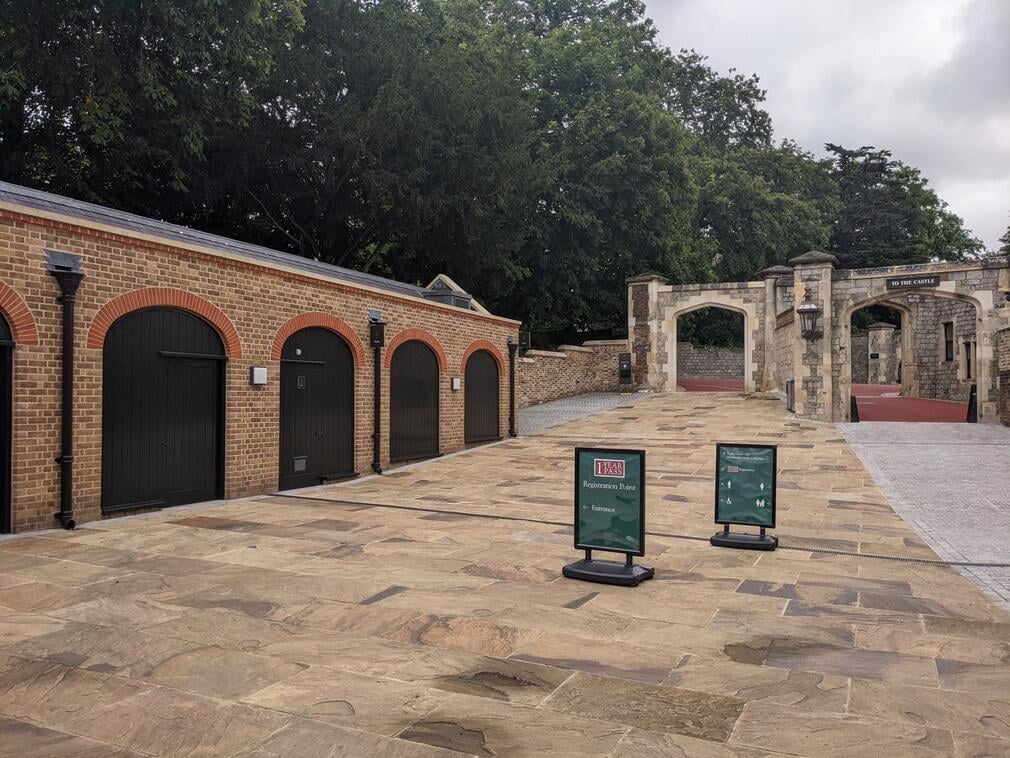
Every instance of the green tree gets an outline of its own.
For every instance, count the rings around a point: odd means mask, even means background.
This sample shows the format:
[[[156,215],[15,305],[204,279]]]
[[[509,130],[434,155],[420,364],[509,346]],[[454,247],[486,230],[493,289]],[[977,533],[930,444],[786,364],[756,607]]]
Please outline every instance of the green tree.
[[[196,3],[173,0],[140,3],[115,0],[0,1],[0,155],[0,172],[7,179],[159,217],[184,218],[184,208],[199,205],[210,186],[195,177],[223,170],[215,151],[232,140],[237,128],[249,122],[258,106],[250,90],[272,70],[275,53],[302,23],[300,0],[222,0]]]
[[[884,266],[927,262],[931,260],[960,260],[976,256],[983,251],[982,243],[963,227],[963,223],[929,187],[919,171],[893,159],[890,151],[868,146],[852,149],[829,143],[825,146],[832,157],[841,206],[832,229],[830,246],[842,266],[848,268]]]
[[[663,72],[667,88],[664,101],[668,109],[678,117],[690,131],[708,144],[723,149],[731,146],[770,147],[772,143],[772,124],[770,116],[762,107],[766,93],[760,86],[760,79],[755,75],[745,76],[730,68],[728,77],[720,75],[706,63],[707,57],[692,50],[681,50],[678,55],[665,54]]]
[[[522,62],[523,90],[531,92],[539,139],[533,151],[537,162],[551,172],[549,186],[537,197],[530,220],[532,233],[518,254],[529,277],[516,287],[510,301],[533,327],[620,325],[626,317],[625,277],[653,269],[681,279],[693,279],[705,266],[690,247],[690,224],[697,193],[688,164],[689,133],[664,106],[660,73],[664,55],[655,42],[655,30],[638,0],[498,0],[493,19],[508,30]]]
[[[380,3],[309,1],[305,10],[307,22],[289,50],[279,54],[276,73],[256,91],[264,107],[252,131],[255,148],[244,150],[247,177],[235,199],[236,221],[249,217],[265,239],[309,257],[422,283],[443,270],[493,304],[503,300],[510,284],[525,273],[514,256],[528,233],[522,221],[543,182],[531,154],[537,134],[526,94],[519,88],[511,49],[500,30],[486,24],[477,0],[458,0],[421,4],[396,0]]]
[[[1007,231],[999,238],[1000,246],[997,251],[1000,255],[1010,255],[1010,226],[1008,226]]]

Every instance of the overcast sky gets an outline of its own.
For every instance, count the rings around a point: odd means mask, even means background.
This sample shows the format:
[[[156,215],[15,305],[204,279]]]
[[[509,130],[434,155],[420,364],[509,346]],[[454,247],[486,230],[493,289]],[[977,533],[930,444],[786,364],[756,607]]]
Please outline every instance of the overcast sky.
[[[895,157],[919,169],[937,192],[991,250],[1010,222],[1010,0],[682,0],[646,0],[649,14],[656,23],[662,43],[673,49],[692,48],[710,57],[710,64],[723,73],[731,67],[760,76],[778,140],[789,137],[820,156],[825,141],[852,147],[868,145],[891,149]]]

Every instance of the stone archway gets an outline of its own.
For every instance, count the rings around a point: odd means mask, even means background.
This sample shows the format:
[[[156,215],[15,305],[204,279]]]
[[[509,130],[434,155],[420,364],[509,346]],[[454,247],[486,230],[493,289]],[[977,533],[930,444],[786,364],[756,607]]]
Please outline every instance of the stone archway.
[[[669,376],[667,383],[669,389],[676,390],[678,383],[678,328],[680,316],[708,308],[718,309],[740,314],[743,319],[743,335],[744,339],[743,358],[743,388],[746,393],[755,391],[756,379],[759,375],[759,367],[754,355],[754,344],[753,325],[756,319],[753,307],[745,303],[738,303],[733,297],[717,297],[684,306],[672,313],[669,318],[673,322],[668,333],[668,368]]]
[[[975,333],[979,334],[981,330],[983,307],[979,298],[947,290],[920,289],[912,288],[897,294],[893,291],[878,292],[864,301],[845,305],[838,326],[841,335],[835,346],[838,351],[835,364],[839,367],[839,379],[835,385],[835,420],[848,420],[851,406],[852,385],[851,368],[851,356],[840,348],[851,344],[851,318],[857,311],[881,303],[900,313],[902,317],[902,353],[904,357],[902,380],[902,395],[917,398],[922,397],[919,358],[915,341],[922,331],[918,322],[918,310],[908,302],[910,298],[933,298],[964,303],[973,307],[975,314]],[[976,369],[978,400],[980,406],[988,400],[989,381],[985,381],[993,371],[992,355],[983,358],[979,349]]]
[[[765,323],[770,313],[765,301],[766,283],[760,282],[726,283],[706,285],[670,285],[665,278],[655,275],[647,275],[629,280],[629,333],[632,344],[635,381],[641,387],[657,391],[675,391],[677,384],[677,323],[680,316],[705,308],[717,308],[741,314],[744,322],[744,391],[751,392],[764,387],[765,354]]]

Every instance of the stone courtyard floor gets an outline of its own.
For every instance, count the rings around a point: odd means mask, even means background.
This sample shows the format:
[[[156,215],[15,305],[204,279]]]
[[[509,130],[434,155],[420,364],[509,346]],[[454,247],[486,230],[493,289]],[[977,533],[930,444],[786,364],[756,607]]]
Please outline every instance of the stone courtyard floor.
[[[122,519],[0,543],[0,754],[23,756],[453,756],[582,756],[744,758],[775,756],[1008,756],[1010,748],[1010,616],[950,567],[911,561],[938,557],[891,508],[835,425],[789,420],[776,400],[675,392],[523,438],[344,485]],[[647,563],[656,567],[656,578],[633,590],[560,579],[560,566],[580,556],[571,548],[572,448],[578,444],[641,446],[649,452]],[[762,553],[711,548],[714,450],[715,440],[778,443],[781,550]]]

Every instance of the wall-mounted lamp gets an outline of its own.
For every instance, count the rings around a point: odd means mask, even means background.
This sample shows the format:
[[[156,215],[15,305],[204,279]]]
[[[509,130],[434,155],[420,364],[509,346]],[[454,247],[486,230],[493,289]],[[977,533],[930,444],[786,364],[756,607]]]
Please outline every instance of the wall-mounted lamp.
[[[380,348],[384,347],[384,329],[385,323],[382,319],[381,311],[371,309],[368,311],[369,331],[369,346],[373,348]]]
[[[803,300],[796,310],[800,319],[800,326],[801,336],[808,340],[819,339],[822,335],[822,331],[819,329],[818,322],[821,311],[820,305],[813,301],[810,287],[806,286]]]

